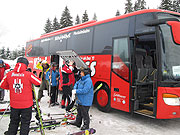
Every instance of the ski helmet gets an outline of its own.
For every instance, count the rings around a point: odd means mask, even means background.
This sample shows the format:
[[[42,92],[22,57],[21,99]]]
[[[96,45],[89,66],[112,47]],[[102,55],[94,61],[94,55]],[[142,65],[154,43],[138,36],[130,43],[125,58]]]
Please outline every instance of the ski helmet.
[[[17,63],[24,63],[27,67],[29,65],[29,61],[24,57],[20,57],[17,59]]]
[[[2,60],[0,60],[0,64],[4,64],[4,61]]]

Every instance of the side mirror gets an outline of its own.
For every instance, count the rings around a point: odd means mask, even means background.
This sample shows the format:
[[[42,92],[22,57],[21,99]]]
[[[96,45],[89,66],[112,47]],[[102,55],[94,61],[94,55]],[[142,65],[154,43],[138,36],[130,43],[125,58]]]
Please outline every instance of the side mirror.
[[[144,22],[144,25],[149,26],[157,26],[161,24],[166,24],[167,21],[180,21],[176,18],[166,18],[164,19],[156,19]]]

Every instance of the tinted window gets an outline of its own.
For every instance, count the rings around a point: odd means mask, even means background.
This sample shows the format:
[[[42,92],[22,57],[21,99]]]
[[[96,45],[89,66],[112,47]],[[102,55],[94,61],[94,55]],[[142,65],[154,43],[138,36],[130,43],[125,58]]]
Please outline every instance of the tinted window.
[[[59,37],[61,37],[61,35],[59,35],[52,37],[52,40],[50,40],[49,53],[52,54],[56,54],[57,51],[61,51],[66,50],[66,47],[67,39],[63,39]]]
[[[152,13],[147,13],[145,14],[141,14],[136,16],[136,28],[135,32],[136,34],[140,33],[144,33],[153,32],[155,31],[155,27],[149,27],[144,25],[144,21],[145,22],[149,20],[153,20],[153,16]]]
[[[94,38],[93,49],[93,53],[105,53],[107,54],[112,52],[112,38],[115,37],[126,36],[128,35],[129,25],[129,18],[126,18],[126,19],[114,21],[115,22],[111,22],[104,24],[100,24],[102,25],[95,26]]]
[[[121,39],[116,39],[114,40],[113,49],[113,60],[112,67],[114,72],[123,78],[127,80],[129,80],[129,60],[128,45],[128,38],[119,38]]]
[[[49,40],[47,41],[43,39],[42,39],[40,43],[39,55],[42,56],[48,56],[49,54],[49,43],[50,41]]]
[[[92,40],[93,28],[84,28],[86,29],[82,29],[75,31],[74,30],[71,34],[71,36],[68,40],[67,49],[72,49],[79,54],[90,53],[91,53],[92,45]]]
[[[37,41],[28,42],[26,46],[26,52],[27,56],[39,56],[39,49],[40,51],[39,46],[40,41],[39,40],[35,40]]]

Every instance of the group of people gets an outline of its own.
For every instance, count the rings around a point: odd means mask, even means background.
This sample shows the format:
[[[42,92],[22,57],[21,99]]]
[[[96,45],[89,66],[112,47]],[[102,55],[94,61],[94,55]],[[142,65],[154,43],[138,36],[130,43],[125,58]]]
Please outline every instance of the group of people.
[[[89,114],[89,109],[92,104],[93,100],[93,84],[90,75],[90,68],[80,68],[80,71],[76,67],[76,63],[70,60],[66,61],[61,70],[62,76],[60,78],[60,74],[58,69],[58,65],[56,63],[52,63],[51,66],[45,61],[40,61],[36,67],[42,70],[41,79],[32,73],[27,71],[27,68],[29,63],[27,59],[23,57],[17,59],[17,63],[14,69],[6,74],[2,79],[0,84],[0,88],[5,89],[10,89],[10,104],[11,108],[10,121],[9,127],[7,132],[5,132],[5,135],[16,135],[19,124],[21,121],[20,135],[29,135],[29,127],[32,114],[33,97],[32,94],[32,84],[36,85],[40,85],[40,88],[38,92],[38,101],[40,102],[43,95],[43,90],[48,88],[48,93],[50,96],[50,101],[51,106],[58,105],[57,98],[59,78],[60,79],[62,80],[62,92],[61,107],[66,109],[67,112],[70,111],[70,104],[75,103],[75,97],[77,97],[76,103],[78,104],[77,109],[77,113],[76,120],[70,123],[84,130],[89,128],[90,121]]]

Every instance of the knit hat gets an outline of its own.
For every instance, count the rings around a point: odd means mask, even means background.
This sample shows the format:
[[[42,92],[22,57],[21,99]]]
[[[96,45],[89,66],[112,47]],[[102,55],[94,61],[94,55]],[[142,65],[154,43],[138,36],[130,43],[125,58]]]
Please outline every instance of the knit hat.
[[[17,59],[17,63],[24,63],[27,67],[29,65],[29,61],[24,57],[20,57]]]

